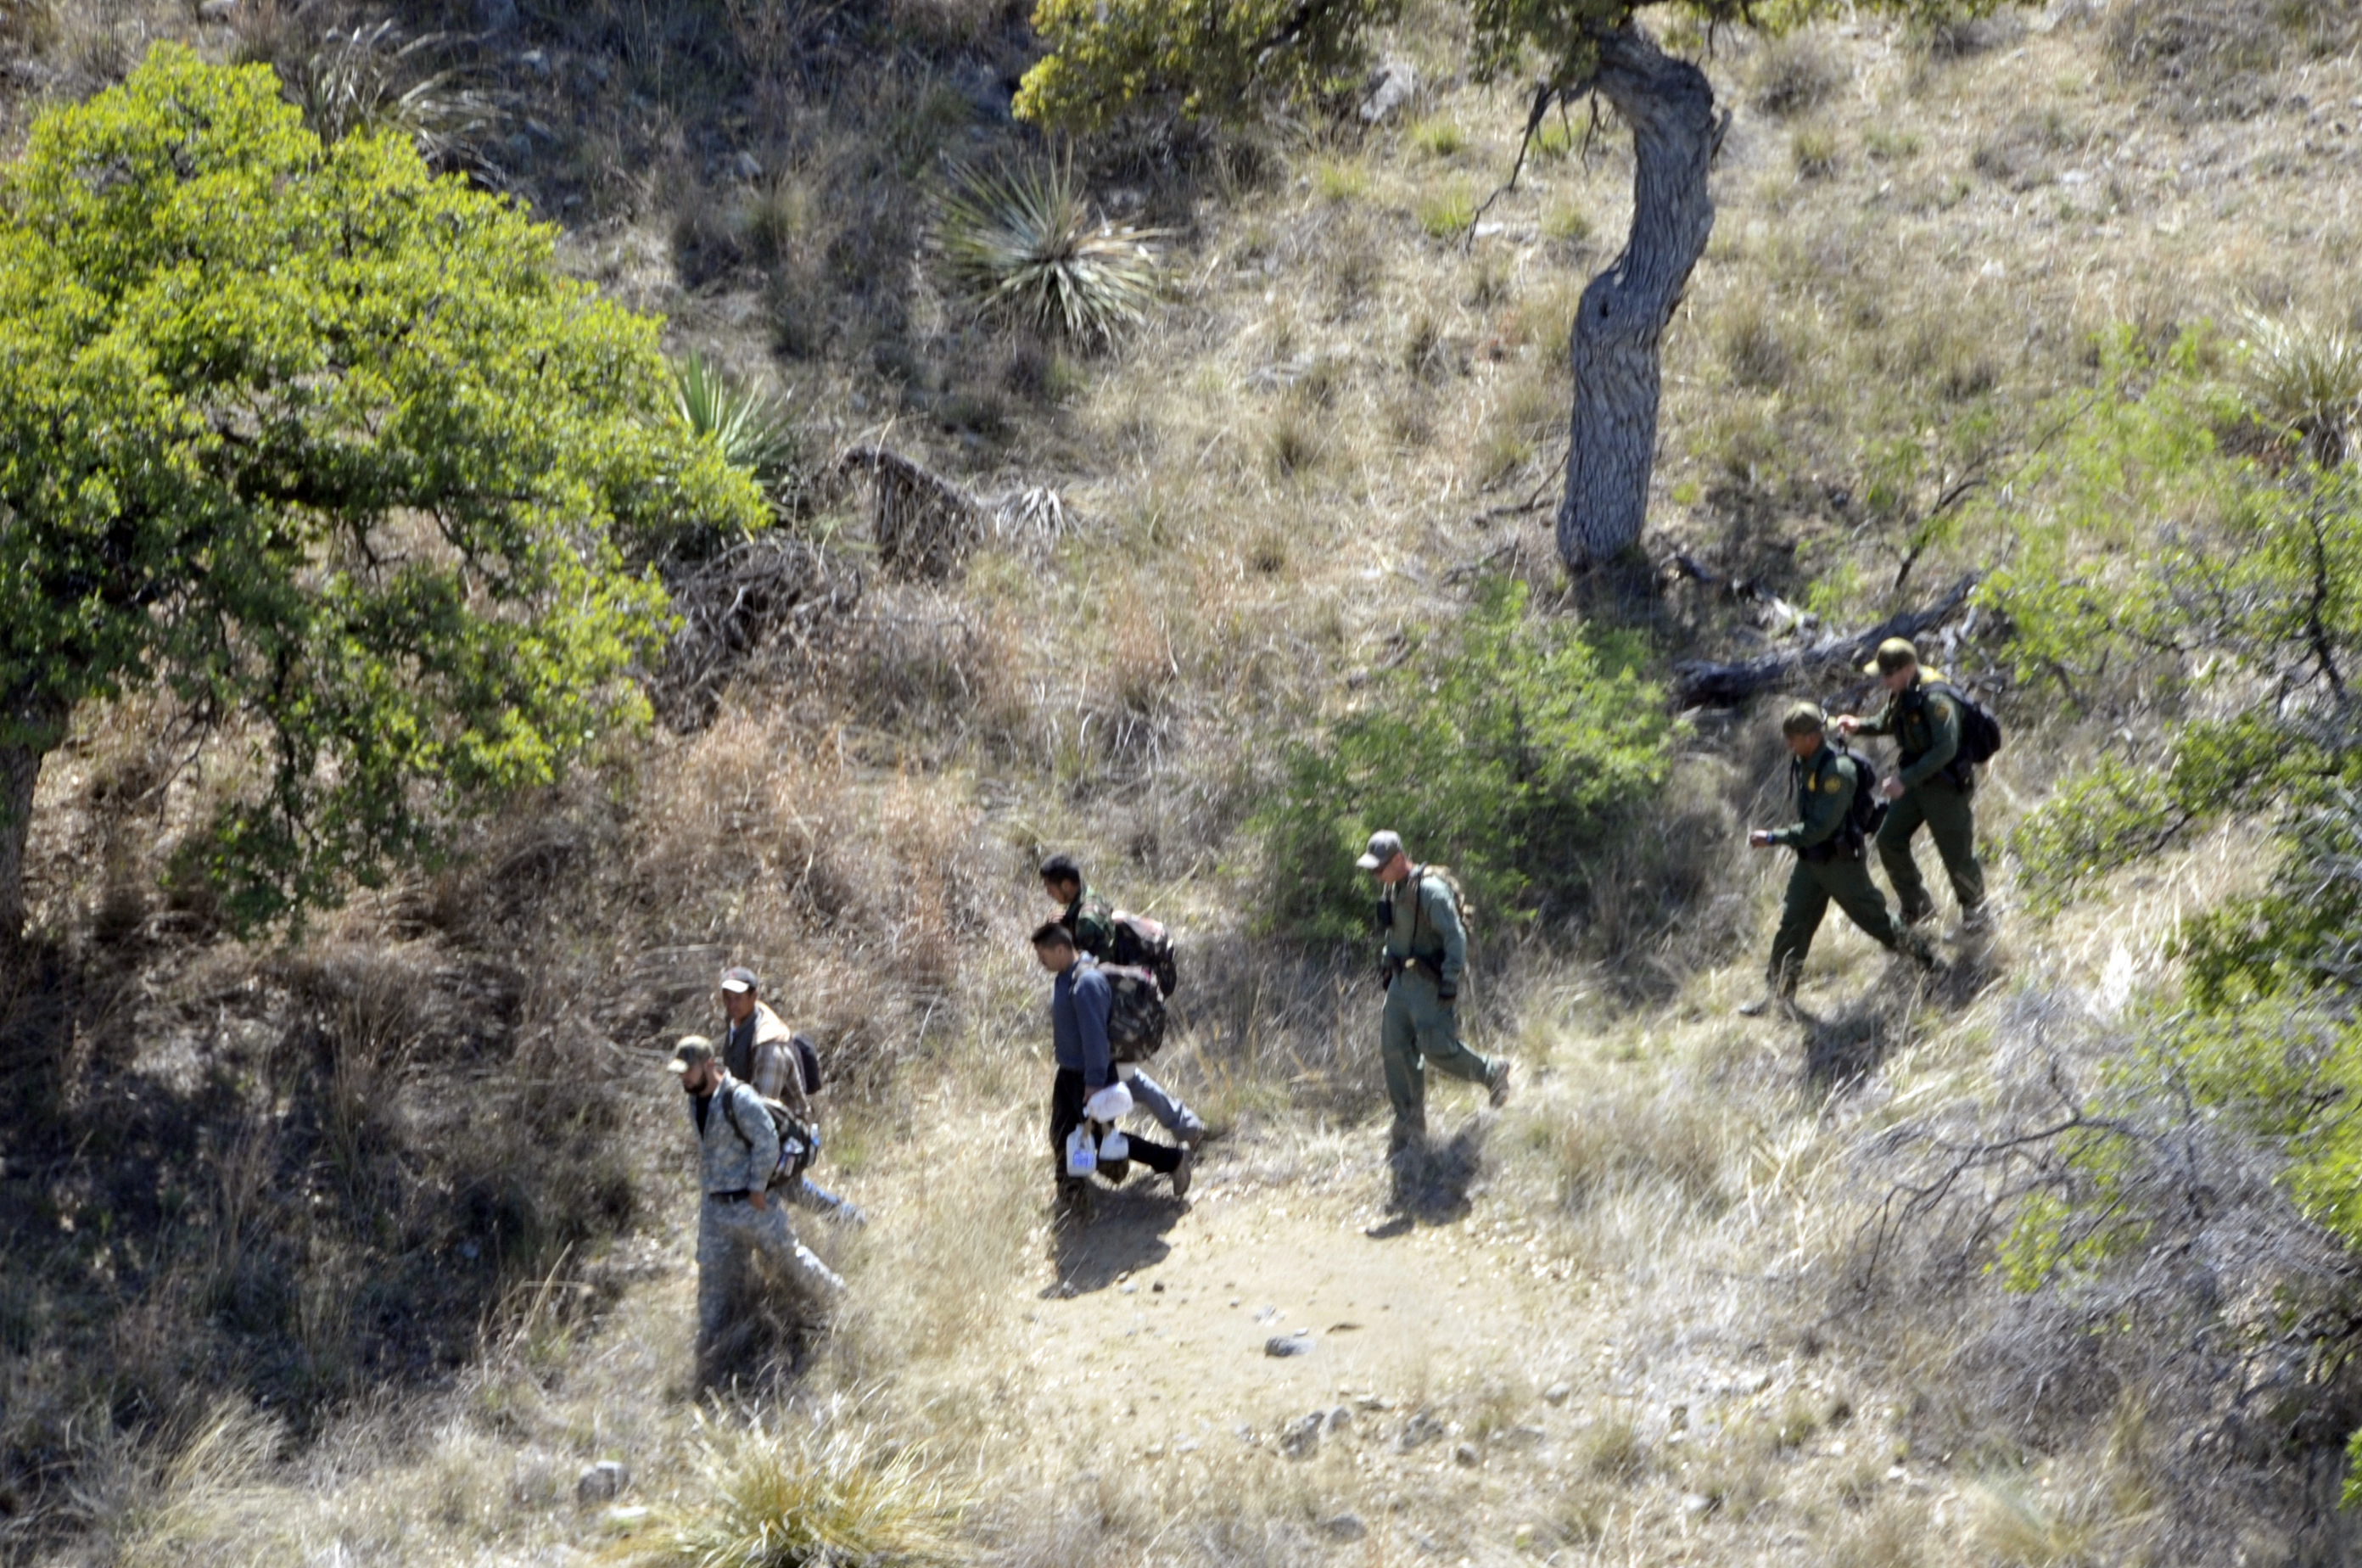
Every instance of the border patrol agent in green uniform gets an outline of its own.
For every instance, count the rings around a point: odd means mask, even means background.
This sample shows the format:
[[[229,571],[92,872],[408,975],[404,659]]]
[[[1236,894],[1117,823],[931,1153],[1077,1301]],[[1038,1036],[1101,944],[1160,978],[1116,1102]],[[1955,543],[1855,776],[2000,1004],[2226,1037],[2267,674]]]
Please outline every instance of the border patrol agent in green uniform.
[[[1877,849],[1906,924],[1916,925],[1934,915],[1934,900],[1914,859],[1911,842],[1923,824],[1929,831],[1959,903],[1963,935],[1986,929],[1984,875],[1974,853],[1973,767],[1959,758],[1962,719],[1953,696],[1926,687],[1944,680],[1940,672],[1922,669],[1913,643],[1892,637],[1883,642],[1863,672],[1879,674],[1890,693],[1882,712],[1866,720],[1844,714],[1834,721],[1840,734],[1894,737],[1899,750],[1899,774],[1882,787],[1891,805],[1877,835]]]
[[[1905,953],[1924,967],[1933,961],[1923,941],[1898,923],[1867,870],[1862,838],[1850,821],[1854,796],[1861,782],[1853,761],[1828,745],[1821,709],[1802,701],[1789,708],[1781,726],[1794,758],[1790,768],[1800,821],[1786,828],[1751,832],[1749,844],[1756,847],[1785,846],[1797,852],[1767,969],[1767,995],[1738,1010],[1750,1017],[1773,1009],[1792,1013],[1799,974],[1832,900],[1862,930],[1887,950]]]
[[[1458,1035],[1456,1003],[1466,964],[1466,937],[1454,892],[1442,877],[1409,861],[1398,834],[1385,830],[1373,834],[1356,865],[1374,875],[1385,889],[1378,902],[1378,922],[1385,939],[1381,971],[1387,992],[1382,1020],[1382,1058],[1394,1119],[1389,1146],[1396,1152],[1425,1141],[1425,1069],[1429,1066],[1487,1088],[1495,1106],[1507,1100],[1510,1066],[1506,1058],[1487,1058],[1466,1046]]]

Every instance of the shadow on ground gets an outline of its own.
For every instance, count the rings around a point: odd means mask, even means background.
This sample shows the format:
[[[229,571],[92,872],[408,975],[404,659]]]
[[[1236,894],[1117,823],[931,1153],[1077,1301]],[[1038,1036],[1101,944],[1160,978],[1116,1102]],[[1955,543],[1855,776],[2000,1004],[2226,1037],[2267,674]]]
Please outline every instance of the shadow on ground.
[[[1924,1002],[1949,1011],[1968,1006],[2000,976],[1998,951],[1989,942],[1963,945],[1958,955],[1925,978],[1914,977],[1898,964],[1888,971],[1877,987],[1826,1017],[1802,1012],[1807,1083],[1823,1092],[1848,1087],[1877,1072],[1892,1051],[1912,1036],[1912,1012]]]
[[[1407,1233],[1417,1225],[1447,1223],[1464,1218],[1471,1209],[1470,1191],[1483,1169],[1484,1144],[1489,1120],[1479,1116],[1463,1124],[1448,1141],[1401,1153],[1391,1159],[1386,1221],[1366,1232],[1374,1238],[1385,1239]]]
[[[1166,1234],[1188,1209],[1186,1200],[1173,1197],[1162,1180],[1136,1172],[1124,1187],[1112,1189],[1095,1184],[1091,1190],[1091,1216],[1086,1221],[1063,1220],[1056,1229],[1052,1249],[1055,1277],[1045,1294],[1070,1297],[1106,1288],[1126,1275],[1162,1262],[1172,1251]]]

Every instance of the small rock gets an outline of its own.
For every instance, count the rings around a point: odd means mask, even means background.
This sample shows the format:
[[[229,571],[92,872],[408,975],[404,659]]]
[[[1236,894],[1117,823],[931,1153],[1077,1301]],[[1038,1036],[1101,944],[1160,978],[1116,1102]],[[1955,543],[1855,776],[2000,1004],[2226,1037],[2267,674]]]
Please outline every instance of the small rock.
[[[578,1506],[587,1507],[613,1500],[627,1488],[630,1483],[630,1471],[624,1463],[613,1460],[602,1460],[586,1468],[578,1478],[576,1492]]]
[[[1705,1495],[1691,1492],[1683,1496],[1683,1505],[1684,1512],[1691,1515],[1701,1515],[1714,1507],[1714,1500]]]
[[[1446,1423],[1429,1413],[1422,1411],[1413,1416],[1406,1424],[1397,1440],[1397,1450],[1407,1452],[1447,1434],[1448,1429]]]
[[[1165,1292],[1166,1286],[1163,1281],[1159,1280],[1152,1283],[1152,1294],[1161,1294]]]
[[[1388,61],[1378,69],[1357,111],[1360,119],[1366,124],[1378,124],[1390,117],[1412,98],[1417,90],[1418,79],[1416,69],[1407,61]]]
[[[552,74],[549,59],[546,51],[539,50],[524,51],[518,58],[518,65],[534,75],[546,78]]]
[[[1479,1453],[1472,1443],[1462,1442],[1455,1446],[1453,1452],[1454,1462],[1462,1466],[1473,1467],[1479,1463]]]
[[[1198,1441],[1194,1439],[1183,1439],[1175,1443],[1174,1450],[1176,1454],[1186,1454],[1198,1452],[1201,1446]]]
[[[1291,1459],[1308,1458],[1317,1452],[1325,1419],[1324,1413],[1316,1411],[1291,1421],[1283,1428],[1278,1437],[1278,1447],[1283,1455]]]
[[[615,1507],[608,1509],[602,1517],[602,1522],[608,1529],[620,1533],[626,1533],[636,1529],[646,1521],[651,1511],[646,1506]]]
[[[1136,1292],[1136,1285],[1128,1282],[1121,1285],[1119,1288],[1120,1294],[1130,1295]]]
[[[1498,1440],[1504,1446],[1522,1450],[1537,1448],[1542,1444],[1546,1438],[1545,1429],[1531,1425],[1519,1425],[1508,1429],[1500,1434]]]
[[[1264,1349],[1267,1357],[1283,1358],[1309,1353],[1313,1347],[1311,1340],[1300,1335],[1275,1335],[1266,1341]]]
[[[752,152],[741,150],[731,160],[729,167],[734,176],[742,181],[752,182],[759,180],[763,173],[763,165]]]
[[[203,23],[226,24],[235,20],[239,8],[238,0],[202,0],[197,8],[198,19]]]
[[[1553,1406],[1563,1405],[1571,1397],[1573,1390],[1570,1383],[1561,1381],[1552,1385],[1545,1390],[1543,1397],[1546,1402]]]
[[[1341,1514],[1324,1522],[1320,1529],[1332,1541],[1350,1542],[1361,1540],[1368,1535],[1368,1528],[1357,1515],[1349,1512]]]
[[[1339,1406],[1329,1411],[1326,1419],[1327,1429],[1332,1432],[1342,1430],[1351,1426],[1352,1421],[1352,1414],[1349,1408]]]

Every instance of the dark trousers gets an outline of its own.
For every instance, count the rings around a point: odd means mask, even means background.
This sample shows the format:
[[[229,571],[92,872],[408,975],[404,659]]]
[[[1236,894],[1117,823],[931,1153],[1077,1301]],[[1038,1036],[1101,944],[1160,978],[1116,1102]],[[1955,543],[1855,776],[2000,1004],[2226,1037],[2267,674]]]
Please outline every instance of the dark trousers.
[[[1059,1176],[1065,1178],[1065,1141],[1069,1132],[1084,1121],[1084,1107],[1088,1097],[1081,1070],[1061,1067],[1056,1070],[1051,1100],[1050,1141]],[[1155,1172],[1170,1174],[1181,1163],[1177,1149],[1127,1133],[1131,1158]]]

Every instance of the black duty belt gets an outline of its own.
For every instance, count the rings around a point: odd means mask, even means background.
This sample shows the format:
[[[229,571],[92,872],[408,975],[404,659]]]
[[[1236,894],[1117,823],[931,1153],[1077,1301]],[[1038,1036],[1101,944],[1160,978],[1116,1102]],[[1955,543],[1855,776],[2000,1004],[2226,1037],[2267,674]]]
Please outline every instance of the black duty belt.
[[[737,1203],[746,1201],[750,1195],[749,1189],[742,1189],[711,1192],[705,1195],[709,1200],[725,1203]]]

